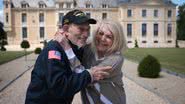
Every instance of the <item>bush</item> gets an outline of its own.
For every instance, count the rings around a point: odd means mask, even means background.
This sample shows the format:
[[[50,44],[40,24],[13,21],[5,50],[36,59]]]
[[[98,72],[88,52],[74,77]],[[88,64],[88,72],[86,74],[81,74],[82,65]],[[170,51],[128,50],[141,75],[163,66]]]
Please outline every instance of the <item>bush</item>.
[[[21,48],[24,48],[25,54],[25,61],[27,61],[26,49],[30,47],[30,45],[28,41],[27,40],[23,40],[20,45],[21,45]]]
[[[23,40],[21,43],[21,48],[22,48],[26,49],[30,47],[30,45],[28,41],[27,40]]]
[[[145,57],[140,63],[138,67],[138,72],[139,76],[143,77],[154,78],[158,77],[161,70],[161,66],[158,60],[154,57],[150,55],[149,55]]]
[[[139,47],[138,44],[137,40],[135,40],[135,48],[138,48]]]
[[[36,48],[34,52],[36,54],[40,54],[42,50],[41,48]]]

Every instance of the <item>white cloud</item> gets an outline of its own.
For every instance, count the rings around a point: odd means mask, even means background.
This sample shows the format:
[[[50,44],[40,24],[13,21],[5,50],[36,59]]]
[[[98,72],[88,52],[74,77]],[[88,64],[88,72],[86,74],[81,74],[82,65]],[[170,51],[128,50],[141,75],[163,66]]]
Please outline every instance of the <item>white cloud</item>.
[[[0,21],[3,22],[3,10],[1,8],[0,13]]]

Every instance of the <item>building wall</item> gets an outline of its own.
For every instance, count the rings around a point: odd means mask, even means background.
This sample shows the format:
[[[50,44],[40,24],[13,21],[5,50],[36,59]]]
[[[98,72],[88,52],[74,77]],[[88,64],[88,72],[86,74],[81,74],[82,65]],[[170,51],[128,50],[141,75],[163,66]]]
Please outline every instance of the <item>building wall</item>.
[[[129,41],[132,43],[128,43],[128,47],[134,47],[136,39],[138,42],[139,47],[175,47],[176,33],[176,9],[172,7],[171,8],[164,6],[146,6],[148,5],[143,6],[129,5],[131,6],[126,5],[122,5],[124,6],[120,7],[121,17],[120,21],[121,21],[125,35],[127,39],[127,41]],[[132,24],[132,37],[127,37],[127,24]],[[147,30],[146,37],[142,37],[142,23],[147,24]],[[172,34],[169,38],[169,36],[167,36],[167,27],[168,23],[172,24]],[[158,24],[158,35],[156,38],[154,35],[154,30],[153,26],[154,24]],[[146,17],[142,17],[142,11],[143,9],[147,10],[147,15]],[[172,17],[170,18],[167,17],[167,14],[168,10],[172,10]],[[127,11],[128,9],[132,10],[132,16],[130,17],[127,16]],[[154,10],[158,10],[158,17],[154,17]],[[146,41],[146,43],[142,43],[142,41]],[[158,41],[158,43],[154,43],[154,41]],[[168,43],[168,41],[173,41],[170,43]]]
[[[98,21],[102,21],[102,14],[105,13],[107,14],[107,19],[113,20],[117,21],[121,23],[123,27],[125,37],[126,37],[128,44],[127,44],[130,48],[134,47],[135,41],[136,39],[138,42],[139,47],[175,47],[176,33],[176,8],[171,6],[159,5],[132,5],[126,4],[120,6],[116,8],[115,7],[109,8],[91,8],[79,7],[76,9],[80,9],[86,13],[90,13],[92,18],[94,18]],[[8,41],[9,45],[6,47],[10,47],[10,49],[15,49],[16,46],[20,48],[20,44],[23,39],[22,36],[22,27],[26,26],[27,28],[27,34],[28,36],[26,40],[28,40],[31,44],[31,48],[33,49],[36,47],[41,47],[42,45],[41,41],[46,40],[48,41],[53,38],[53,36],[57,30],[58,28],[59,17],[59,13],[63,13],[66,14],[69,10],[73,9],[74,5],[71,5],[71,8],[66,8],[66,5],[64,6],[65,8],[60,8],[58,3],[60,3],[61,2],[57,2],[53,8],[47,8],[43,9],[35,8],[14,8],[10,9],[10,7],[8,8],[4,8],[5,13],[9,13],[9,23],[5,23],[5,28],[7,29],[8,33]],[[147,25],[147,32],[146,37],[142,37],[141,30],[142,32],[142,27],[140,26],[144,23],[148,24]],[[157,22],[159,31],[157,37],[154,37],[153,32],[153,24]],[[132,24],[132,37],[127,37],[127,24]],[[45,37],[42,39],[40,39],[39,34],[40,34],[39,29],[41,26],[45,27]],[[168,23],[172,23],[172,33],[171,37],[167,36],[167,27]],[[22,24],[22,16],[21,18],[22,13],[26,13],[27,15],[27,20],[26,24]],[[44,13],[44,22],[42,23],[39,22],[39,13]],[[142,8],[147,10],[147,14],[146,18],[141,16],[142,12]],[[127,12],[128,8],[132,10],[132,17],[128,17]],[[158,17],[153,17],[153,13],[155,9],[158,10]],[[172,10],[172,17],[170,18],[167,17],[168,10]],[[91,35],[94,28],[97,26],[92,24],[91,29]],[[158,43],[154,43],[154,41],[158,41]],[[146,41],[146,44],[141,42]],[[171,43],[168,42],[171,41]],[[4,0],[7,1],[9,0]]]

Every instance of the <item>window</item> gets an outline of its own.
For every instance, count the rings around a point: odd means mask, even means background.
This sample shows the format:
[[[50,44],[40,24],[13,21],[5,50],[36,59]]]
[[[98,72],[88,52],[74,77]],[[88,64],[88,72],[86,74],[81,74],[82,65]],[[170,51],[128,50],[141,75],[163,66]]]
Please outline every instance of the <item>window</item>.
[[[39,3],[39,8],[45,8],[46,6],[47,5],[43,3]]]
[[[172,11],[170,10],[168,10],[168,17],[169,19],[172,15]]]
[[[27,17],[26,13],[22,13],[22,23],[25,23],[27,21]]]
[[[172,43],[172,41],[170,40],[168,40],[167,43]]]
[[[108,7],[107,4],[102,4],[102,8],[107,8]]]
[[[142,43],[147,43],[147,41],[142,41]]]
[[[127,41],[127,43],[132,43],[132,41]]]
[[[6,2],[5,5],[6,8],[8,8],[8,2]]]
[[[132,35],[132,24],[127,24],[127,37],[131,37]]]
[[[40,13],[39,16],[39,22],[44,22],[44,13]]]
[[[127,11],[127,17],[132,17],[132,11],[133,10],[129,9]]]
[[[107,13],[103,13],[102,15],[102,19],[107,19]]]
[[[154,43],[158,43],[157,39],[156,41],[155,39]]]
[[[25,2],[22,2],[21,4],[21,8],[25,8],[29,7],[29,4]]]
[[[10,22],[9,21],[9,16],[7,12],[6,14],[6,23]]]
[[[143,11],[142,9],[142,17],[146,17],[147,13],[148,12],[144,9]]]
[[[27,27],[22,27],[22,38],[24,38],[22,39],[27,38]]]
[[[40,27],[40,38],[44,38],[45,32],[44,33],[45,29],[44,27]]]
[[[154,10],[154,17],[158,17],[158,10]]]
[[[90,13],[86,13],[86,15],[89,19],[91,16],[91,14]]]
[[[168,36],[171,36],[172,32],[172,24],[168,24],[167,30]]]
[[[71,3],[67,3],[67,8],[71,8]]]
[[[90,8],[92,6],[90,4],[86,4],[86,8]]]
[[[142,37],[146,37],[147,29],[147,24],[142,24]]]
[[[154,36],[158,36],[158,24],[154,24]]]
[[[59,22],[61,23],[63,19],[64,15],[64,13],[59,13]]]
[[[64,8],[64,3],[60,3],[59,6],[59,8]]]

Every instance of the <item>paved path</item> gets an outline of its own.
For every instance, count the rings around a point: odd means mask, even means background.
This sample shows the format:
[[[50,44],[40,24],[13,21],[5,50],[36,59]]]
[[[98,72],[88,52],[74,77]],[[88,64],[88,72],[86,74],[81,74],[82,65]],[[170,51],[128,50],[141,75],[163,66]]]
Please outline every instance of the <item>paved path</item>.
[[[127,60],[126,59],[122,68],[124,73],[123,81],[124,81],[127,98],[127,104],[185,104],[185,79],[181,78],[171,75],[162,72],[160,78],[154,79],[142,78],[137,76],[137,64],[133,62]],[[2,85],[6,85],[11,82],[15,78],[21,74],[24,73],[23,75],[11,84],[5,89],[1,92],[0,93],[0,104],[24,104],[25,95],[27,87],[30,81],[30,79],[31,69],[27,71],[26,70],[34,64],[37,56],[33,54],[32,54],[28,57],[29,61],[27,62],[24,61],[24,58],[20,58],[0,66],[0,78],[3,79],[0,83],[0,88],[3,88]],[[79,93],[75,98],[73,104],[81,104]]]
[[[0,87],[0,93],[4,88],[8,87],[6,86],[8,85],[22,74],[27,70],[29,69],[34,65],[36,57],[38,56],[34,54],[30,54],[29,56],[28,54],[27,61],[25,61],[25,57],[22,57],[9,62],[4,64],[0,65],[0,80],[1,78]]]
[[[127,60],[125,60],[124,64],[122,70],[123,68],[124,76],[125,76],[131,80],[135,82],[139,85],[148,90],[153,92],[165,100],[165,101],[170,103],[171,104],[185,104],[185,78],[182,78],[172,75],[162,72],[161,73],[160,77],[155,79],[145,78],[138,77],[137,72],[137,68],[138,64]]]
[[[30,81],[31,69],[24,74],[24,75],[14,82],[8,87],[0,93],[0,104],[24,104],[25,96],[27,87]],[[132,81],[126,78],[124,78],[125,88],[127,96],[127,104],[169,104],[162,99],[156,95],[150,92],[139,86]],[[74,99],[73,104],[81,104],[81,102],[79,94],[77,94]],[[148,103],[149,102],[151,103]]]

